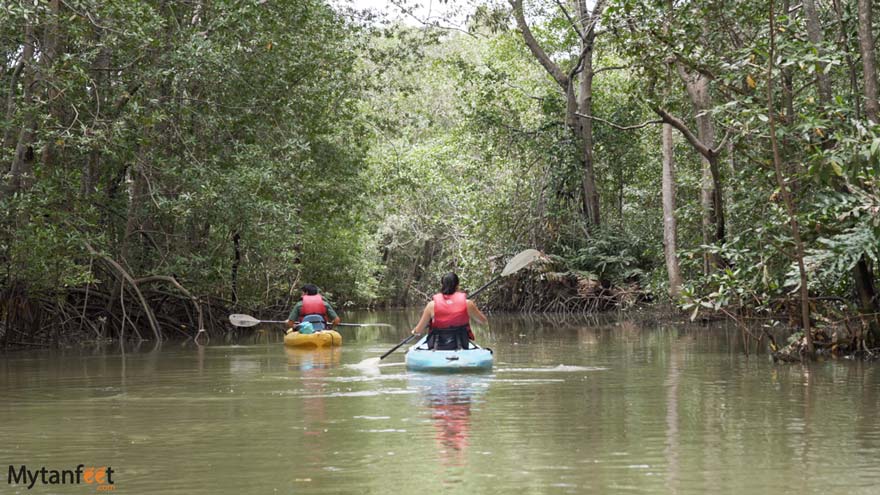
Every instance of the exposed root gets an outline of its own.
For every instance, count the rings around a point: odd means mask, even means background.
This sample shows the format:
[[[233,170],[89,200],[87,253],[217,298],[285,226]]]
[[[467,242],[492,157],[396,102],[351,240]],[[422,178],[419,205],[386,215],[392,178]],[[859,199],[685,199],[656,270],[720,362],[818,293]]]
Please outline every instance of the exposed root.
[[[647,299],[648,296],[636,279],[620,284],[614,284],[606,280],[601,280],[586,272],[568,271],[562,272],[553,270],[552,262],[539,262],[506,281],[499,289],[492,294],[486,305],[492,309],[534,313],[588,314],[613,309],[625,309]]]

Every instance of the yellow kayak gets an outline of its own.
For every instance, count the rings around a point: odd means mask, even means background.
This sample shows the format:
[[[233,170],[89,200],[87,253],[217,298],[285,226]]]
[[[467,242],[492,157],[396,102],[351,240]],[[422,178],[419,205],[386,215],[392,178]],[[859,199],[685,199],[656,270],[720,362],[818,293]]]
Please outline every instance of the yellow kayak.
[[[291,347],[314,348],[340,346],[342,345],[342,338],[340,334],[334,330],[323,330],[310,334],[302,334],[298,332],[292,332],[284,336],[284,344]]]

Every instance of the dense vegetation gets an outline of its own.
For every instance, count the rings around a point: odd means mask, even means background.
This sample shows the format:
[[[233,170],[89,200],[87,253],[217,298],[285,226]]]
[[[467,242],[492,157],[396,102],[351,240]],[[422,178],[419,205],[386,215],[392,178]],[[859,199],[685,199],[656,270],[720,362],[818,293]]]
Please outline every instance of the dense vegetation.
[[[495,307],[536,311],[591,311],[628,305],[648,297],[670,300],[695,316],[724,315],[743,321],[778,321],[802,332],[804,354],[823,346],[867,350],[880,342],[880,306],[874,283],[880,262],[880,116],[875,55],[880,24],[870,0],[783,1],[518,0],[483,2],[459,29],[444,21],[415,27],[313,0],[281,1],[100,2],[93,0],[46,1],[0,5],[0,86],[3,176],[0,257],[3,261],[1,341],[7,344],[192,333],[201,326],[221,330],[220,320],[230,309],[280,314],[304,281],[316,282],[339,305],[401,305],[423,301],[443,271],[456,269],[473,289],[520,249],[535,246],[549,255],[538,267],[507,282],[485,302]]]

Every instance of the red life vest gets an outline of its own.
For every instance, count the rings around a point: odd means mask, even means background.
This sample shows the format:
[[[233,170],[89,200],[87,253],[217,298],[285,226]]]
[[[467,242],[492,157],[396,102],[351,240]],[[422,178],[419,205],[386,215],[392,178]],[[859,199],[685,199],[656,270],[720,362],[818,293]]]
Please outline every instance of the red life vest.
[[[456,292],[451,295],[445,295],[441,293],[433,295],[434,309],[434,315],[431,327],[435,329],[441,329],[455,327],[469,327],[469,318],[467,306],[467,295],[463,292]]]
[[[304,316],[315,314],[321,315],[326,321],[327,317],[327,311],[322,297],[320,294],[312,295],[302,294],[302,304],[299,315],[301,321]]]

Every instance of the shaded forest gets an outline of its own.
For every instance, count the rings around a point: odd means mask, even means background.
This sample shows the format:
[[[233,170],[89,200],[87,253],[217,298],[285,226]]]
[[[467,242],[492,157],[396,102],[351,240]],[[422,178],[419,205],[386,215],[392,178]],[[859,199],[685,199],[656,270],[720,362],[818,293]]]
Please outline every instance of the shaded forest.
[[[409,22],[320,0],[99,2],[92,0],[42,0],[0,5],[0,165],[0,259],[2,263],[0,341],[4,346],[69,344],[85,340],[193,337],[201,327],[220,334],[229,311],[279,316],[290,307],[303,283],[317,283],[338,307],[403,306],[424,301],[444,271],[456,270],[471,290],[492,277],[514,253],[533,246],[547,254],[541,263],[506,281],[483,301],[494,309],[535,312],[593,312],[653,302],[671,303],[693,318],[733,318],[746,328],[785,328],[799,356],[838,350],[872,355],[880,344],[880,305],[876,285],[880,252],[880,136],[876,54],[880,23],[871,0],[595,0],[488,0],[466,5],[448,18]],[[414,2],[398,1],[405,13]]]

